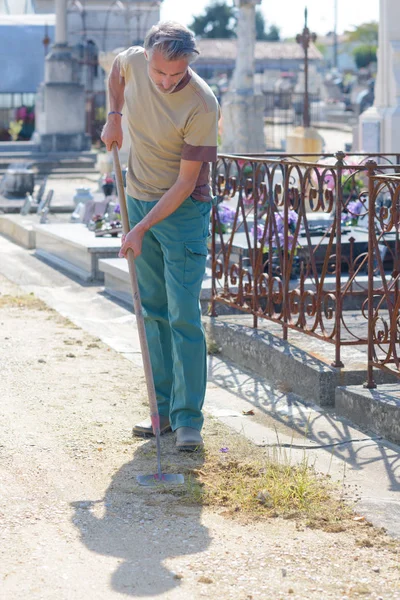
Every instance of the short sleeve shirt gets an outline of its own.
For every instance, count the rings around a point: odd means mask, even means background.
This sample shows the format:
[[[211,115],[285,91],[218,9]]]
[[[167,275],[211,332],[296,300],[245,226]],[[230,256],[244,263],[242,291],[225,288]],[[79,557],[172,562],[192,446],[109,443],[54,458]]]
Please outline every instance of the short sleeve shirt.
[[[210,162],[216,161],[217,154],[219,106],[215,96],[205,81],[189,68],[188,72],[172,94],[163,94],[158,91],[149,77],[147,61],[142,47],[131,47],[118,55],[120,71],[125,81],[125,102],[131,145],[128,164],[127,187],[128,194],[137,199],[147,201],[157,200],[172,187],[178,177],[181,159],[203,162],[192,197],[205,201],[210,201]]]

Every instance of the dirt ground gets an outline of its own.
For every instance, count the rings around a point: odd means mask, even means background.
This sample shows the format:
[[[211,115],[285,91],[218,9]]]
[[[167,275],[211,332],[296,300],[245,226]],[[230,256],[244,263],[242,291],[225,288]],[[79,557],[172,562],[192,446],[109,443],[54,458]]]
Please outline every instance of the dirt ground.
[[[154,442],[131,439],[132,424],[148,414],[143,371],[29,295],[17,298],[19,289],[0,278],[0,563],[1,597],[7,600],[100,600],[126,597],[176,599],[210,598],[244,600],[380,598],[400,599],[400,545],[361,521],[353,530],[337,533],[299,527],[295,521],[278,518],[253,522],[228,517],[223,510],[186,503],[173,494],[138,487],[135,475],[155,471]],[[176,452],[173,434],[162,439],[164,465],[171,470],[201,467],[202,457]],[[209,418],[205,426],[205,439],[220,435],[222,447],[229,432]]]

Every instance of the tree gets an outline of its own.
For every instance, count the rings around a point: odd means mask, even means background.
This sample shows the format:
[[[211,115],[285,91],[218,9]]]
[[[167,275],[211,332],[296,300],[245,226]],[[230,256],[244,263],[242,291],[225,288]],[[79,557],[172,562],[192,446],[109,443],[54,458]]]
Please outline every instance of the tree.
[[[193,22],[189,26],[198,37],[203,38],[232,38],[236,37],[237,20],[237,10],[224,0],[216,0],[205,8],[204,14],[193,18]],[[267,32],[265,29],[265,20],[263,15],[260,11],[256,11],[256,39],[261,40],[276,41],[280,39],[280,33],[278,27],[272,25]]]
[[[256,39],[266,41],[280,41],[280,31],[278,27],[274,25],[271,25],[267,33],[265,30],[266,25],[264,16],[262,12],[256,9]]]
[[[206,7],[203,15],[194,18],[193,22],[189,27],[192,29],[196,36],[204,38],[231,38],[236,37],[235,31],[236,25],[236,17],[234,8],[228,5],[223,1],[216,1]]]
[[[348,42],[352,43],[352,45],[357,44],[357,45],[353,50],[353,54],[357,68],[367,68],[372,62],[376,62],[377,58],[378,30],[379,26],[377,22],[368,22],[370,23],[365,23],[357,27],[352,31],[347,33]]]
[[[353,55],[358,69],[367,67],[373,62],[377,62],[377,47],[372,45],[364,44],[360,45],[353,50]]]
[[[377,45],[378,41],[378,23],[373,21],[374,22],[365,23],[357,27],[351,32],[347,32],[348,41],[353,42],[359,42],[363,44],[370,45]]]

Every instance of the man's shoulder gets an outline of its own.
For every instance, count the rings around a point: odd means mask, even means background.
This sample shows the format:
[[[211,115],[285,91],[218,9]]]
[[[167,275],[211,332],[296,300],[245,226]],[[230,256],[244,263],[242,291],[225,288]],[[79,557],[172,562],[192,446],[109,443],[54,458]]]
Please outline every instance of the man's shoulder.
[[[191,73],[191,78],[189,82],[189,85],[193,92],[198,98],[200,103],[206,108],[206,112],[218,111],[218,102],[216,97],[210,87],[202,77],[192,70]]]
[[[140,46],[132,46],[118,53],[118,57],[120,61],[122,61],[125,66],[128,64],[133,63],[137,61],[145,60],[144,52],[144,48]]]

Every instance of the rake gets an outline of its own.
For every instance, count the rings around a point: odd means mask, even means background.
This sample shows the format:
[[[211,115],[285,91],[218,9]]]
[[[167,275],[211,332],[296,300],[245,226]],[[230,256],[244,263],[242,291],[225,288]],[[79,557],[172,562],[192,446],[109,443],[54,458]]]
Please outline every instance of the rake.
[[[133,251],[130,248],[127,253],[127,258],[131,284],[134,308],[142,356],[149,402],[151,422],[156,441],[157,455],[157,473],[148,475],[138,475],[137,480],[140,485],[147,486],[156,486],[160,484],[184,484],[184,476],[181,474],[162,473],[161,462],[160,423],[153,377],[141,303],[140,295],[138,285]],[[122,173],[121,169],[117,144],[113,142],[112,149],[115,175],[122,222],[122,228],[125,235],[130,231]]]

